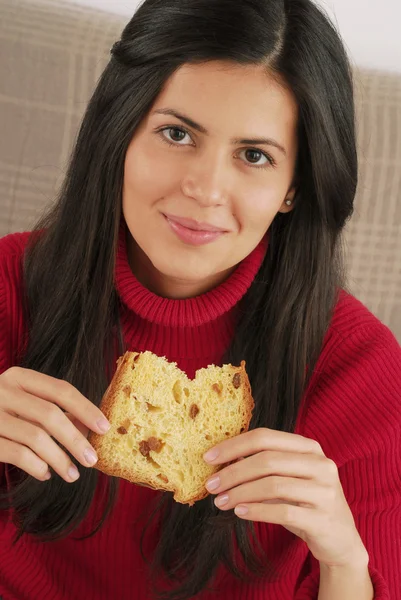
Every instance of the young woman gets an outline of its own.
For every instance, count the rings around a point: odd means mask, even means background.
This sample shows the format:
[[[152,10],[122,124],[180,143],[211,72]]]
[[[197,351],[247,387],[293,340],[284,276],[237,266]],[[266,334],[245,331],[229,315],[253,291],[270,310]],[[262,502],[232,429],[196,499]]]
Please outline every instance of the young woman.
[[[32,234],[13,234],[0,241],[0,460],[1,464],[0,594],[6,600],[212,599],[249,600],[394,600],[401,597],[401,534],[400,452],[401,349],[390,331],[344,288],[340,233],[352,212],[357,179],[352,78],[342,43],[329,21],[310,0],[146,0],[125,28],[88,106],[58,201]],[[211,495],[191,507],[175,503],[170,495],[104,476],[92,468],[97,459],[86,438],[89,430],[103,433],[108,429],[98,405],[123,350],[150,350],[177,363],[191,378],[200,367],[245,359],[256,405],[250,430],[211,449],[204,459],[223,466],[218,476],[205,483]]]

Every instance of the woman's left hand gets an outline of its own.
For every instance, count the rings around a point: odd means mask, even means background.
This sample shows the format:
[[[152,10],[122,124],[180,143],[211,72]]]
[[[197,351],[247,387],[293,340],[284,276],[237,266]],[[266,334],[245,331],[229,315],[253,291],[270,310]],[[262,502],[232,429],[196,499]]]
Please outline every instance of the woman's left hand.
[[[218,494],[214,503],[222,510],[233,509],[240,518],[247,520],[279,524],[305,541],[314,557],[322,564],[332,567],[347,566],[369,556],[363,544],[344,494],[335,462],[326,457],[318,442],[300,435],[263,428],[259,428],[234,437],[215,446],[203,456],[207,463],[214,465],[232,463],[222,469],[206,482],[207,491]],[[215,453],[215,459],[207,458]]]

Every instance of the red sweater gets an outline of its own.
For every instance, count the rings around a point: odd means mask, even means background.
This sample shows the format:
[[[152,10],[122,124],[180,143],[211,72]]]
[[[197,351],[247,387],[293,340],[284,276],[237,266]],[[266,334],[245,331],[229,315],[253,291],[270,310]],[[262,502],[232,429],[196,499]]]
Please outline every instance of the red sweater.
[[[326,455],[336,462],[345,494],[353,513],[358,530],[370,556],[369,567],[375,591],[375,600],[401,600],[401,410],[401,349],[391,332],[358,301],[348,293],[342,292],[307,394],[297,422],[296,433],[318,440]],[[5,600],[115,600],[150,600],[147,567],[140,554],[139,542],[143,524],[153,502],[160,493],[122,480],[116,505],[102,529],[94,537],[76,542],[77,533],[58,542],[40,543],[27,535],[13,548],[10,542],[15,531],[8,514],[0,514],[0,596]],[[173,361],[191,377],[197,369],[212,363],[218,364],[231,337],[235,321],[235,306],[249,287],[261,263],[265,250],[263,243],[243,261],[227,281],[212,291],[193,299],[179,300],[162,299],[145,289],[134,277],[128,265],[124,242],[120,240],[116,271],[116,287],[122,301],[122,321],[127,349],[150,350]],[[257,523],[256,528],[261,543],[280,574],[277,581],[253,587],[247,586],[228,575],[216,595],[204,593],[201,600],[318,600],[319,566],[302,540],[278,525]],[[28,234],[14,234],[0,240],[0,373],[15,364],[17,347],[24,330],[21,302],[21,260]],[[0,485],[7,485],[7,465],[0,473]]]

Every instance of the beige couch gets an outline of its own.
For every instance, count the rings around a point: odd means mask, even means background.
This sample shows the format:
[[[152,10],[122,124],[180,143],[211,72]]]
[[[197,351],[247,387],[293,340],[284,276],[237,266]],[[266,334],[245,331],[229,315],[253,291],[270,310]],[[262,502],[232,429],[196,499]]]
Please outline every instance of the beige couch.
[[[108,57],[111,45],[119,36],[126,19],[54,0],[0,0],[0,187],[0,237],[10,232],[28,229],[42,209],[52,200],[63,176],[69,154],[85,105]],[[355,214],[347,229],[346,240],[349,271],[349,288],[360,299],[392,330],[401,342],[401,75],[356,70],[356,94],[358,113],[358,140],[360,152],[360,178]]]

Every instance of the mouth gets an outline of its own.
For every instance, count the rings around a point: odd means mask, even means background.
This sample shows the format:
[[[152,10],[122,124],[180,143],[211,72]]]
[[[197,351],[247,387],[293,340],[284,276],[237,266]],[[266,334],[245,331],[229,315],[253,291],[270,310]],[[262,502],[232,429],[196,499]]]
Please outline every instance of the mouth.
[[[214,242],[228,232],[228,231],[208,223],[203,223],[190,219],[188,219],[162,213],[172,232],[185,244],[191,246],[202,246]]]
[[[178,224],[186,228],[194,231],[213,232],[218,232],[223,233],[228,231],[227,229],[208,223],[203,222],[199,222],[195,220],[187,218],[183,218],[165,213],[163,213],[165,217],[169,220]]]

